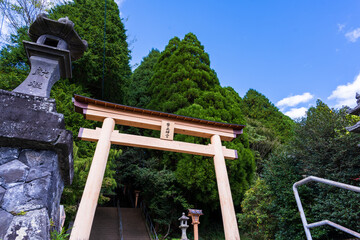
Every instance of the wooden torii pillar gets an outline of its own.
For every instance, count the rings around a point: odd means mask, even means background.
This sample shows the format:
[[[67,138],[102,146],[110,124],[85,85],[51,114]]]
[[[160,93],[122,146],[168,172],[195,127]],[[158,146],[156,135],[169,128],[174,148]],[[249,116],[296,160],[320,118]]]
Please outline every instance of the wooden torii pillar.
[[[82,197],[72,230],[70,240],[85,240],[89,239],[106,166],[107,161],[110,148],[112,144],[184,153],[204,156],[213,157],[225,235],[226,240],[240,240],[240,239],[226,166],[225,159],[237,159],[237,151],[223,147],[221,141],[230,141],[237,137],[237,135],[242,133],[244,125],[223,123],[188,117],[122,105],[102,101],[78,95],[74,95],[75,110],[83,115],[86,119],[104,122],[101,128],[97,128],[94,130],[81,128],[79,132],[79,138],[83,140],[98,142]],[[156,130],[160,130],[160,138],[147,137],[120,133],[114,129],[115,124]],[[173,137],[175,133],[207,138],[211,138],[211,144],[205,145],[174,141]]]

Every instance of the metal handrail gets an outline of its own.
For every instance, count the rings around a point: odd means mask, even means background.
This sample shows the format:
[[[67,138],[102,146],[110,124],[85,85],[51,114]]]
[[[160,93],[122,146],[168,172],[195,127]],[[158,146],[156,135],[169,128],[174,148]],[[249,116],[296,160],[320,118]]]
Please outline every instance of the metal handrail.
[[[158,236],[157,235],[156,231],[149,214],[143,201],[141,201],[140,204],[140,209],[141,209],[144,216],[145,217],[146,225],[148,228],[150,235],[153,240],[159,240]]]
[[[324,225],[328,225],[338,229],[356,237],[360,238],[360,233],[354,231],[342,226],[328,220],[325,220],[309,224],[307,222],[305,214],[302,205],[297,189],[298,186],[305,184],[312,181],[318,182],[345,189],[360,193],[360,187],[358,187],[346,184],[333,181],[313,176],[309,176],[302,180],[295,183],[294,182],[293,189],[294,193],[297,204],[300,214],[301,219],[302,221],[306,236],[308,240],[312,240],[311,231],[310,233],[310,228],[312,228]]]

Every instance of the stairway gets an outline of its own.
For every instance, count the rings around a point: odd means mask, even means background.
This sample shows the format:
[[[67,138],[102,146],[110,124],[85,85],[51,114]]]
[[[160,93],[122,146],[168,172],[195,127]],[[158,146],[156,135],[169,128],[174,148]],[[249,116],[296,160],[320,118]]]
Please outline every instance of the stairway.
[[[151,240],[148,233],[146,228],[145,221],[142,216],[141,211],[141,209],[137,208],[122,208],[120,209],[121,213],[122,223],[123,235],[123,239],[126,240]]]
[[[115,207],[97,207],[92,227],[90,238],[90,240],[118,240],[120,239],[119,230],[119,222],[118,209]]]
[[[119,222],[118,209],[115,207],[97,207],[90,236],[90,240],[120,240],[119,227]],[[137,208],[120,208],[122,221],[122,228],[123,240],[151,240],[147,231],[145,223],[141,213],[141,209]]]

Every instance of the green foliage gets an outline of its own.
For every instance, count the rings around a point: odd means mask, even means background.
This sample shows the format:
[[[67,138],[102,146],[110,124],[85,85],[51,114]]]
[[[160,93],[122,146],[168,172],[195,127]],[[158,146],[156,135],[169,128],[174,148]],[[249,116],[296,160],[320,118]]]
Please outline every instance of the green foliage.
[[[130,86],[127,92],[128,95],[126,100],[126,104],[132,106],[140,107],[142,108],[146,106],[150,101],[150,97],[148,93],[148,89],[150,84],[149,82],[153,75],[153,69],[160,55],[159,51],[153,48],[148,55],[149,56],[144,57],[141,63],[135,70],[131,76]]]
[[[204,216],[202,216],[200,217],[201,225],[199,225],[199,240],[225,240],[225,237],[224,233],[223,226],[222,224],[218,224],[216,221],[212,220],[212,223],[210,223],[206,226],[203,225]],[[189,239],[194,239],[193,232],[191,228],[191,226],[189,230],[188,228],[189,235]],[[243,238],[240,239],[243,240]]]
[[[250,147],[254,153],[257,169],[257,173],[261,174],[263,169],[264,160],[268,158],[268,157],[277,147],[282,146],[278,136],[273,129],[264,126],[261,121],[251,118],[247,118],[247,124],[245,129],[245,133],[249,136]]]
[[[255,157],[257,169],[257,173],[261,175],[264,166],[264,162],[273,151],[278,147],[290,141],[290,140],[293,135],[294,122],[282,113],[263,95],[255,90],[251,89],[246,93],[241,103],[242,109],[246,118],[247,127],[245,128],[245,132],[249,137],[249,143]]]
[[[67,78],[63,80],[59,81],[54,85],[50,96],[56,100],[57,108],[57,112],[64,114],[66,128],[73,132],[73,136],[75,140],[73,145],[74,165],[74,178],[71,186],[65,186],[62,197],[62,204],[64,204],[66,213],[70,218],[74,216],[77,209],[77,205],[81,198],[91,164],[95,149],[95,144],[89,142],[76,140],[80,127],[94,129],[98,124],[97,122],[85,120],[81,114],[75,112],[72,102],[72,97],[75,93],[81,95],[88,96],[89,94],[85,93],[81,86],[70,82]],[[115,172],[115,159],[121,152],[116,150],[111,150],[110,153],[108,163],[106,169],[102,187],[102,191],[99,199],[99,203],[110,200],[103,194],[110,193],[116,186],[116,182],[114,178]]]
[[[249,118],[257,120],[261,122],[265,127],[274,131],[276,135],[282,143],[288,142],[289,139],[293,136],[293,132],[294,122],[287,116],[280,112],[278,108],[273,105],[265,96],[253,89],[250,89],[246,94],[243,99],[243,113]]]
[[[132,187],[136,189],[141,189],[141,196],[145,201],[148,208],[152,214],[152,220],[160,226],[161,230],[167,231],[167,225],[178,219],[178,209],[186,209],[192,207],[187,202],[179,191],[179,187],[176,181],[174,172],[165,168],[164,167],[159,159],[155,157],[149,158],[145,157],[146,152],[143,150],[138,151],[138,149],[126,149],[123,155],[119,156],[117,163],[117,169],[121,174],[117,174],[117,182],[126,183],[131,183]]]
[[[69,239],[70,235],[71,234],[66,233],[66,231],[64,227],[60,232],[58,232],[55,230],[50,233],[50,239],[53,240],[65,240]]]
[[[255,183],[253,187],[248,190],[245,194],[244,199],[241,205],[243,213],[237,215],[238,219],[239,225],[241,232],[247,233],[249,237],[254,240],[270,239],[274,239],[275,230],[276,224],[275,218],[272,214],[271,206],[272,206],[273,197],[269,188],[270,187],[266,185],[265,181],[258,178]]]
[[[28,65],[28,61],[26,55],[22,42],[24,40],[29,40],[29,37],[27,35],[27,28],[21,28],[17,31],[18,35],[11,35],[11,45],[8,45],[1,49],[0,54],[0,89],[8,90],[12,90],[18,86],[27,76],[30,69]]]
[[[215,86],[219,86],[219,82],[216,76],[215,71],[210,68],[210,62],[208,54],[204,51],[204,47],[199,42],[194,34],[188,33],[182,41],[176,37],[170,40],[168,45],[166,46],[154,68],[154,74],[151,80],[150,89],[151,100],[147,107],[151,109],[167,112],[174,112],[180,109],[191,105],[199,95],[201,91],[207,91],[212,90]]]
[[[310,108],[307,113],[307,118],[300,121],[294,138],[293,145],[295,149],[294,153],[299,161],[303,163],[302,173],[305,175],[311,175],[353,185],[360,186],[359,182],[355,180],[359,175],[360,158],[358,145],[360,138],[357,134],[350,133],[344,128],[355,124],[360,119],[348,116],[345,109],[331,109],[324,103],[318,100],[316,107]],[[359,194],[320,184],[311,185],[312,193],[310,199],[304,199],[304,203],[312,205],[308,215],[311,221],[317,221],[325,219],[338,223],[356,231],[360,230],[357,224],[360,214],[356,206],[360,199]],[[326,239],[326,237],[331,236],[335,239],[341,239],[343,235],[331,228],[327,229],[321,229],[317,235],[318,239]]]
[[[346,109],[331,109],[318,99],[317,106],[309,109],[307,113],[307,118],[300,121],[298,126],[293,144],[297,148],[296,154],[299,160],[306,162],[308,167],[303,171],[307,175],[315,175],[319,177],[323,177],[337,180],[346,183],[356,183],[352,179],[358,176],[358,170],[360,166],[360,158],[358,144],[360,138],[355,134],[351,134],[344,127],[356,124],[356,119],[347,116]],[[318,166],[322,166],[320,169]]]
[[[273,218],[276,225],[274,238],[279,240],[292,239],[304,239],[305,237],[291,185],[307,176],[311,175],[349,184],[359,186],[357,179],[360,162],[357,145],[360,139],[359,135],[348,133],[344,127],[354,125],[359,118],[346,115],[346,109],[330,109],[324,102],[318,101],[316,106],[309,109],[306,117],[296,124],[294,136],[286,147],[281,147],[266,159],[262,175],[269,191],[257,194],[250,189],[243,203],[243,212],[242,219],[249,219],[258,215],[251,215],[251,211],[245,206],[250,202],[253,210],[262,209],[262,198],[268,194],[272,199],[266,207],[270,212],[265,212],[264,217]],[[360,198],[358,194],[348,191],[321,184],[312,183],[299,188],[299,192],[307,218],[309,223],[327,219],[359,232],[358,220],[360,216],[357,206]],[[344,239],[349,236],[328,227],[321,227],[310,230],[314,239]],[[259,225],[251,234],[261,235],[263,231]],[[244,225],[251,224],[251,220]]]
[[[101,0],[75,0],[66,4],[58,6],[51,10],[49,17],[56,19],[66,16],[75,23],[75,29],[81,38],[88,42],[88,49],[82,58],[73,63],[73,81],[83,86],[87,92],[97,99],[102,99],[103,54],[104,38],[104,16],[105,2]],[[114,0],[107,0],[106,33],[106,38],[105,42],[106,48],[105,54],[104,89],[104,100],[120,103],[124,102],[124,98],[131,71],[129,64],[130,54],[126,40],[126,35],[124,26],[120,18],[118,7]]]
[[[26,211],[22,211],[18,212],[11,211],[10,213],[15,216],[21,216],[26,215],[27,212]]]
[[[79,149],[74,142],[74,177],[72,185],[65,187],[63,192],[61,201],[65,208],[67,216],[67,220],[72,219],[75,215],[77,210],[78,204],[81,198],[85,185],[90,168],[92,159],[94,152],[94,147],[89,147],[83,150],[87,150],[90,156],[86,157],[86,156],[79,157]],[[98,203],[100,204],[104,203],[110,200],[106,195],[113,194],[112,190],[117,186],[115,179],[115,160],[121,152],[117,150],[111,149],[110,152],[107,164]],[[77,144],[81,145],[81,141]]]
[[[300,169],[303,168],[302,164],[292,153],[288,148],[281,148],[273,154],[265,161],[264,170],[264,179],[267,186],[268,186],[273,199],[270,206],[269,206],[272,212],[271,215],[275,217],[276,228],[275,239],[282,240],[289,239],[300,240],[305,239],[305,235],[303,229],[292,189],[292,185],[297,181],[301,180]],[[298,191],[303,198],[305,194],[303,191]]]
[[[84,119],[82,115],[74,111],[74,106],[72,102],[72,98],[74,94],[77,94],[85,96],[91,96],[85,92],[82,86],[78,84],[72,83],[67,79],[63,79],[54,84],[52,89],[50,97],[56,99],[56,107],[57,112],[64,114],[65,123],[66,129],[72,131],[74,139],[77,138],[80,127],[89,128],[94,128],[97,124],[93,121],[89,121]]]

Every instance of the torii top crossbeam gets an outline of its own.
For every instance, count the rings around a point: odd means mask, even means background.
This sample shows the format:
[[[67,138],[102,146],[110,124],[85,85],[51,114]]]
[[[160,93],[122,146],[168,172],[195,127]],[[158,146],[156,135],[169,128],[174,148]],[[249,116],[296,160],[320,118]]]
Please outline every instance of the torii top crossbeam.
[[[109,151],[111,144],[139,147],[213,157],[222,214],[225,236],[226,240],[240,240],[238,229],[225,162],[225,159],[234,159],[238,158],[236,150],[228,149],[221,144],[221,140],[226,141],[231,141],[243,132],[244,125],[217,122],[183,116],[111,103],[78,95],[74,95],[74,103],[76,112],[83,114],[86,119],[104,122],[102,128],[92,129],[85,129],[81,128],[79,132],[79,138],[83,140],[97,142],[97,145],[83,194],[76,217],[70,239],[71,240],[89,239],[93,219],[99,195],[104,174]],[[147,137],[120,133],[114,129],[115,124],[156,130],[160,130],[160,138]],[[207,138],[211,138],[211,144],[205,145],[177,141],[173,141],[174,133]]]
[[[174,133],[194,136],[208,138],[216,134],[220,136],[221,140],[226,141],[231,141],[243,132],[244,125],[218,122],[195,118],[145,109],[112,103],[78,95],[74,95],[74,103],[76,112],[83,114],[86,119],[98,121],[102,121],[107,117],[114,117],[116,124],[136,127],[157,130],[161,130],[162,122],[167,121],[175,123],[174,129]]]

